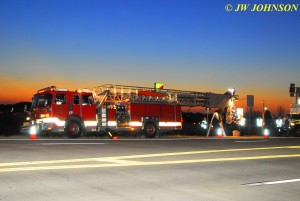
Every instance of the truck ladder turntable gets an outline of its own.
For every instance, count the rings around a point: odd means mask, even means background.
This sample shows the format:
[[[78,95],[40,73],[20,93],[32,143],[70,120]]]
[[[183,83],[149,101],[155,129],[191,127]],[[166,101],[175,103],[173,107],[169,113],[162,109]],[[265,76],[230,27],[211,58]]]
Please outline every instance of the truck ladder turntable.
[[[126,102],[130,101],[133,103],[143,103],[150,102],[148,103],[167,104],[178,104],[178,103],[182,106],[197,107],[218,108],[223,107],[227,107],[228,101],[234,97],[229,94],[217,94],[209,92],[201,92],[181,90],[168,89],[164,89],[160,90],[148,87],[129,86],[123,85],[104,84],[104,85],[97,86],[91,89],[96,93],[98,101],[102,104],[114,104],[117,102]]]

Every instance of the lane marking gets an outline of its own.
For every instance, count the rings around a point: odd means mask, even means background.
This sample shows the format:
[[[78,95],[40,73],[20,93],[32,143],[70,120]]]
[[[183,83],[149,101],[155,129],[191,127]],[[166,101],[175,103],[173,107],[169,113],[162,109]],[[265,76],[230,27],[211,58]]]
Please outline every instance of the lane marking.
[[[259,156],[246,157],[224,158],[202,159],[189,160],[185,160],[165,161],[156,161],[152,162],[136,161],[120,160],[116,159],[112,160],[105,160],[101,161],[106,163],[99,164],[95,164],[73,165],[66,165],[56,166],[58,165],[50,166],[46,166],[18,167],[14,167],[0,168],[0,172],[6,172],[25,171],[44,170],[71,169],[94,168],[115,167],[119,167],[142,166],[146,166],[163,165],[186,164],[194,163],[217,162],[235,161],[250,160],[266,159],[283,158],[287,158],[300,157],[300,154],[292,154],[290,155],[281,155]]]
[[[255,186],[270,185],[281,184],[285,183],[300,182],[300,177],[299,179],[295,179],[283,180],[274,181],[260,182],[252,183],[244,184],[241,186]]]
[[[94,138],[88,139],[75,139],[65,138],[67,139],[63,138],[59,139],[60,138],[53,139],[41,138],[36,139],[33,141],[31,139],[27,138],[25,139],[0,139],[0,141],[32,141],[32,142],[37,141],[75,141],[73,142],[78,141],[112,141],[112,139],[92,139]]]
[[[177,137],[171,138],[123,138],[119,138],[118,141],[171,141],[196,140],[223,140],[221,139],[227,140],[240,140],[238,141],[249,140],[247,141],[255,140],[268,141],[270,140],[266,140],[262,138],[264,137],[242,137],[238,138],[228,136],[230,137],[223,137],[225,138],[220,139],[216,137],[181,137],[175,138]],[[63,138],[40,138],[38,135],[36,141],[74,141],[78,140],[83,141],[112,141],[112,139],[98,137],[100,138],[81,138],[77,139]],[[0,138],[0,141],[32,141],[29,137],[27,138]],[[270,137],[269,139],[294,139],[299,139],[299,137],[278,137],[274,138]]]
[[[52,160],[42,161],[18,162],[4,163],[0,163],[0,167],[7,166],[29,165],[45,164],[58,163],[60,163],[79,162],[92,161],[107,160],[116,159],[122,159],[143,158],[157,157],[172,156],[186,155],[201,154],[212,153],[231,152],[244,151],[265,150],[279,149],[294,148],[300,148],[300,146],[282,146],[280,147],[268,147],[252,148],[232,149],[211,150],[194,151],[186,152],[177,152],[163,153],[153,154],[133,155],[108,157],[94,158],[71,159],[61,160]]]
[[[106,143],[81,143],[77,142],[79,143],[75,143],[69,142],[71,143],[39,143],[39,145],[45,145],[43,146],[52,145],[99,145],[108,144]]]
[[[11,166],[32,165],[47,164],[51,164],[56,163],[54,164],[63,163],[85,162],[96,162],[105,161],[116,160],[131,159],[146,158],[157,157],[174,156],[187,155],[200,154],[215,153],[230,152],[251,151],[262,150],[283,149],[296,149],[300,148],[300,146],[282,146],[280,147],[268,147],[252,148],[232,149],[210,150],[199,151],[181,152],[162,153],[154,154],[132,155],[118,156],[108,157],[92,158],[70,159],[57,160],[35,161],[14,162],[4,163],[0,163],[0,167]]]
[[[88,139],[89,138],[81,139],[72,139],[58,138],[52,139],[43,138],[39,138],[34,140],[35,141],[114,141],[111,139],[103,139],[105,138],[99,139],[100,138],[96,139],[94,138]],[[184,140],[188,140],[188,138],[175,138],[165,139],[161,138],[155,139],[144,138],[132,139],[125,139],[119,138],[118,141],[167,141]],[[32,140],[28,138],[20,139],[6,139],[0,138],[0,141],[32,141]],[[200,139],[198,138],[193,138],[196,139]]]
[[[300,146],[282,146],[278,147],[268,147],[252,148],[232,149],[210,150],[183,152],[164,153],[154,154],[135,155],[119,156],[108,157],[92,158],[73,159],[59,160],[35,161],[16,162],[8,163],[0,163],[0,172],[24,171],[37,170],[65,169],[86,168],[114,167],[135,166],[163,165],[178,164],[198,163],[211,162],[237,161],[246,160],[270,159],[279,158],[285,158],[300,157],[300,154],[273,155],[259,156],[238,157],[226,158],[213,158],[205,159],[183,160],[161,161],[147,162],[139,161],[135,161],[138,159],[144,158],[174,156],[212,153],[245,151],[262,150],[287,149],[299,149]],[[92,163],[94,164],[82,164],[84,165],[74,164],[75,163],[81,163],[79,162]],[[129,159],[136,159],[136,160],[127,160]]]
[[[247,140],[243,141],[234,141],[240,143],[240,142],[244,143],[244,142],[248,143],[252,142],[250,143],[255,142],[266,142],[269,140]]]

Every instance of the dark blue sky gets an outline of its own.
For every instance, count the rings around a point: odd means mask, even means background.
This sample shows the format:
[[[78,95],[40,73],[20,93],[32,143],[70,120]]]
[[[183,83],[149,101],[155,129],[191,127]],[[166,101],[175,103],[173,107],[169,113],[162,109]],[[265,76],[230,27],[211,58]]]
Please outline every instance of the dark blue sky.
[[[37,0],[33,1],[25,0],[0,0],[0,60],[2,81],[10,82],[13,88],[29,91],[28,96],[12,94],[10,98],[6,96],[0,96],[0,102],[8,102],[13,100],[30,99],[31,93],[48,85],[56,85],[72,89],[85,87],[89,88],[100,84],[109,83],[146,86],[152,86],[154,82],[159,81],[165,83],[165,88],[172,88],[201,91],[224,92],[229,87],[236,87],[239,95],[244,97],[248,94],[256,95],[256,104],[261,105],[263,100],[272,103],[276,100],[278,105],[285,105],[289,103],[288,88],[290,82],[298,82],[300,74],[300,10],[293,12],[227,12],[224,7],[229,3],[235,8],[239,3],[248,4],[252,7],[255,3],[290,3],[299,4],[300,0],[288,1],[275,0],[271,1],[205,0],[88,0]],[[1,85],[3,91],[9,87]]]

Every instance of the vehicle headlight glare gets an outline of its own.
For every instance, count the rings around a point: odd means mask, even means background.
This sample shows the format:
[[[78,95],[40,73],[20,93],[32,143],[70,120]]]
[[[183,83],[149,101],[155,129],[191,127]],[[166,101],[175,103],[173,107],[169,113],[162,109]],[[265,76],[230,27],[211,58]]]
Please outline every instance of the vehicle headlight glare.
[[[270,133],[269,134],[269,129],[264,129],[264,135],[269,135]]]
[[[30,129],[30,134],[36,134],[37,132],[36,126],[31,126]]]

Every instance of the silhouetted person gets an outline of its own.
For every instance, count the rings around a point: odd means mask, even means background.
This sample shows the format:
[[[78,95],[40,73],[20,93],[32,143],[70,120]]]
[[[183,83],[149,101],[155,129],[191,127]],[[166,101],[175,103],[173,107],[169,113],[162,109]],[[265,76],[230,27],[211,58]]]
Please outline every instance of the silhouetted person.
[[[283,119],[283,121],[282,126],[283,124],[282,128],[283,126],[283,131],[284,131],[286,136],[290,135],[289,134],[290,119],[288,113]]]
[[[221,128],[222,119],[220,118],[222,118],[220,114],[219,114],[217,110],[216,112],[214,112],[212,121],[212,125],[214,130],[215,135],[217,135],[218,130]]]
[[[266,110],[264,116],[264,127],[270,129],[271,129],[272,125],[272,119],[271,112],[268,110]]]

